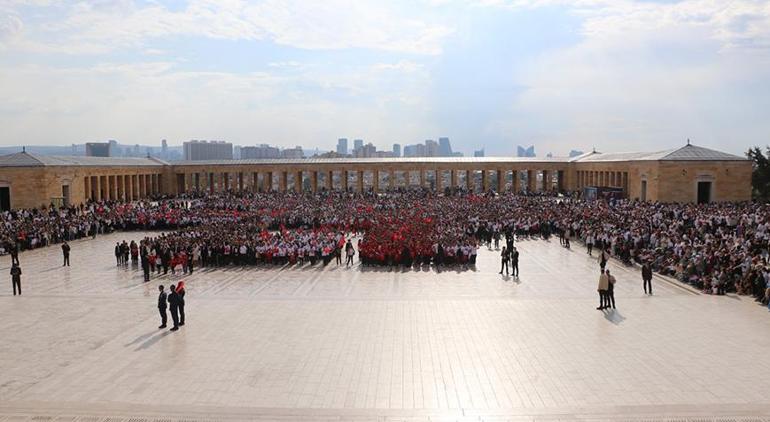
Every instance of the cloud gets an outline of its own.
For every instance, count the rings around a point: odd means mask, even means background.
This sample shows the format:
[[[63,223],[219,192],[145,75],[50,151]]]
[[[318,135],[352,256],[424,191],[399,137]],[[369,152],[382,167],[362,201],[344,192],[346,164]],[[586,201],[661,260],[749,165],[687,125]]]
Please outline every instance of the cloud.
[[[452,31],[447,27],[400,14],[396,10],[378,2],[343,0],[312,1],[292,0],[264,0],[257,2],[233,0],[225,1],[191,0],[182,11],[172,11],[159,4],[139,4],[129,0],[113,2],[82,2],[63,10],[64,19],[40,29],[37,40],[28,44],[40,50],[45,48],[38,44],[47,44],[64,52],[77,53],[101,53],[121,48],[140,46],[159,38],[177,36],[192,36],[231,40],[268,40],[281,45],[313,50],[358,48],[426,55],[440,54],[441,42]]]
[[[19,37],[24,28],[23,22],[19,16],[10,13],[4,14],[0,13],[0,47],[1,47],[12,42]]]

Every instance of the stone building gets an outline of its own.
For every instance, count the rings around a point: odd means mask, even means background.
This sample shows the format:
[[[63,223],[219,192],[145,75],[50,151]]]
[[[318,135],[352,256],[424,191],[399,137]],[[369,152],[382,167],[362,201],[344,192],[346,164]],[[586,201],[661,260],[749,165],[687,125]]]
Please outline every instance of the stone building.
[[[421,186],[440,191],[449,186],[461,186],[471,190],[520,191],[583,191],[588,188],[613,188],[625,197],[649,201],[682,202],[742,201],[751,199],[752,162],[745,158],[689,144],[681,148],[651,153],[588,153],[572,158],[494,157],[337,158],[183,161],[167,162],[151,158],[62,157],[39,156],[23,152],[0,157],[0,204],[4,208],[27,208],[53,203],[81,203],[89,199],[140,199],[156,194],[173,194],[193,190],[214,192],[228,189],[243,190],[315,191],[320,189],[379,190],[404,186]]]

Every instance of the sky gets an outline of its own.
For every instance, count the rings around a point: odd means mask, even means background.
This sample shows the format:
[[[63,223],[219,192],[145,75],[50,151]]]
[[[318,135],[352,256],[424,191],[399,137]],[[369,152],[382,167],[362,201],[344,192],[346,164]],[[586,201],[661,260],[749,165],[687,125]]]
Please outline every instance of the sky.
[[[515,155],[517,145],[535,145],[538,154],[566,155],[571,149],[608,151],[653,151],[678,147],[690,139],[695,144],[742,155],[749,147],[770,145],[770,0],[274,0],[96,0],[90,1],[0,0],[0,145],[61,145],[115,139],[122,143],[159,145],[161,138],[176,146],[189,139],[217,139],[248,146],[261,143],[333,150],[338,137],[365,139],[383,149],[448,136],[456,150],[469,154],[484,147],[487,155]]]

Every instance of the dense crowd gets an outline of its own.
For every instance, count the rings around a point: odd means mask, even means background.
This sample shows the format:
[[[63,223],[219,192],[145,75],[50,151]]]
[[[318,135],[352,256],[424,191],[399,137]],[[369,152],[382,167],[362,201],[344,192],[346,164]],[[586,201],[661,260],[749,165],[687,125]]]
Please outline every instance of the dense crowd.
[[[68,208],[4,212],[0,232],[5,250],[31,248],[117,230],[162,229],[165,233],[141,240],[138,248],[156,268],[201,265],[312,264],[345,259],[352,249],[363,265],[439,266],[444,265],[473,265],[479,246],[497,243],[501,239],[557,236],[578,239],[595,251],[602,251],[627,263],[649,264],[655,272],[668,275],[712,293],[734,291],[766,300],[770,277],[767,246],[770,241],[770,206],[752,203],[668,204],[622,200],[590,201],[562,198],[486,194],[477,195],[461,192],[437,196],[428,191],[412,190],[376,194],[328,193],[308,194],[278,193],[189,196],[150,202],[117,203],[103,202]]]

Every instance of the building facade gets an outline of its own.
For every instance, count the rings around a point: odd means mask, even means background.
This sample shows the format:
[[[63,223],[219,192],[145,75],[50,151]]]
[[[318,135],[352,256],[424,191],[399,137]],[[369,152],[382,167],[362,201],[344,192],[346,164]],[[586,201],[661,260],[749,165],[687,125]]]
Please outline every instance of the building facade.
[[[188,142],[183,142],[184,159],[189,161],[208,160],[233,160],[233,147],[232,143],[221,141],[203,141],[193,140]]]
[[[692,145],[653,153],[588,153],[573,158],[465,157],[399,158],[351,158],[179,161],[170,163],[150,158],[55,157],[37,156],[23,152],[0,157],[0,202],[11,208],[28,208],[51,204],[78,204],[89,200],[112,199],[139,199],[158,194],[176,194],[187,191],[260,190],[296,191],[330,189],[362,191],[420,185],[440,192],[449,187],[460,187],[477,191],[579,191],[599,187],[614,188],[626,197],[646,201],[680,202],[745,201],[751,199],[752,162],[744,158]]]

